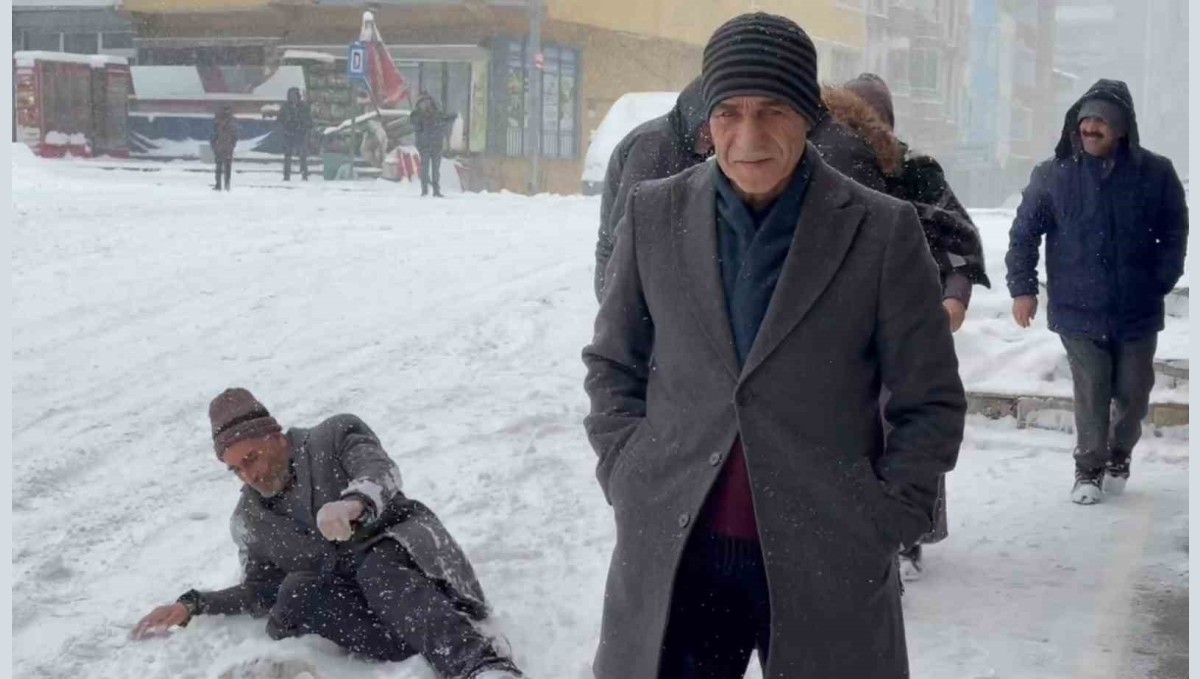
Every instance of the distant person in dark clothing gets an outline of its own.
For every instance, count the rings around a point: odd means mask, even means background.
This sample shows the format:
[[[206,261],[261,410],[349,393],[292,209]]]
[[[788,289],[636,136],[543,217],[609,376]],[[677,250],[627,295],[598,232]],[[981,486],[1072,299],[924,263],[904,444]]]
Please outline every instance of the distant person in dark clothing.
[[[308,163],[308,141],[313,126],[309,104],[303,100],[299,88],[293,87],[288,90],[287,100],[282,109],[279,120],[282,130],[284,153],[283,177],[285,181],[290,181],[292,156],[298,156],[302,179],[307,181],[309,176]]]
[[[606,267],[614,248],[617,226],[624,214],[626,200],[633,186],[641,181],[666,178],[705,161],[712,154],[712,141],[708,131],[705,104],[701,88],[701,80],[698,76],[679,95],[675,105],[669,113],[639,125],[626,135],[613,151],[608,164],[601,201],[600,227],[596,249],[595,290],[598,300],[604,287]]]
[[[442,197],[440,189],[440,167],[447,128],[456,116],[452,114],[444,114],[433,97],[426,92],[418,97],[415,108],[410,117],[415,132],[416,144],[420,157],[420,178],[422,189],[422,196],[428,195],[431,186],[435,197]]]
[[[1012,226],[1006,262],[1008,287],[1013,300],[1013,320],[1028,329],[1037,312],[1039,246],[1044,236],[1049,329],[1059,334],[1066,351],[1073,379],[1076,439],[1073,502],[1088,505],[1101,501],[1103,493],[1121,493],[1129,476],[1132,451],[1139,439],[1154,380],[1153,360],[1159,331],[1164,328],[1164,299],[1182,275],[1188,234],[1188,211],[1183,187],[1170,161],[1141,147],[1132,96],[1124,82],[1101,79],[1068,111],[1054,156],[1035,167]]]
[[[222,177],[225,191],[230,190],[231,171],[233,156],[238,137],[237,124],[230,106],[226,105],[214,116],[213,130],[210,142],[215,161],[215,179],[214,190],[218,191],[222,190]]]

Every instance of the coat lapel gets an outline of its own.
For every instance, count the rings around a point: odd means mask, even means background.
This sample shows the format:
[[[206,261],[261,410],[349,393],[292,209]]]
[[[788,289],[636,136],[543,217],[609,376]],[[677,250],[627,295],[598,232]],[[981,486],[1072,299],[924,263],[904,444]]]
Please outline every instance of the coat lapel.
[[[742,380],[757,369],[806,315],[829,284],[840,267],[862,220],[865,210],[860,205],[847,205],[851,196],[843,181],[819,157],[810,143],[806,150],[814,167],[795,233],[767,311],[741,374]]]
[[[673,192],[670,215],[683,215],[675,227],[682,246],[677,249],[680,259],[680,268],[684,275],[684,286],[692,303],[690,307],[726,371],[736,381],[739,369],[720,270],[714,184],[715,162],[708,162],[701,170],[694,173],[688,182]]]

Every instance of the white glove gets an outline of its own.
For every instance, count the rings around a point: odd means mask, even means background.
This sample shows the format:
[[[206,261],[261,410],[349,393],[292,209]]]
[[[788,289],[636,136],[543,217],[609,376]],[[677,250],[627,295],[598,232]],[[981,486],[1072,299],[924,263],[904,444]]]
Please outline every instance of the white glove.
[[[322,535],[327,539],[333,541],[344,541],[349,539],[354,531],[350,523],[361,516],[365,508],[363,503],[356,499],[347,499],[327,503],[321,507],[316,516],[318,527]]]

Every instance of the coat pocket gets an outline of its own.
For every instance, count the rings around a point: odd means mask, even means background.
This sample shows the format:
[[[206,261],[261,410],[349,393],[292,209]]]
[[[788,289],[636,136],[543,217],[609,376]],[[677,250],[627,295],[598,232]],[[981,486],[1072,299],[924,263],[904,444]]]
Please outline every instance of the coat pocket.
[[[648,427],[647,420],[643,418],[635,427],[633,431],[618,450],[609,454],[615,457],[610,467],[607,475],[603,480],[603,489],[610,505],[613,501],[613,491],[614,487],[629,468],[633,455],[638,447],[645,438],[646,431]]]

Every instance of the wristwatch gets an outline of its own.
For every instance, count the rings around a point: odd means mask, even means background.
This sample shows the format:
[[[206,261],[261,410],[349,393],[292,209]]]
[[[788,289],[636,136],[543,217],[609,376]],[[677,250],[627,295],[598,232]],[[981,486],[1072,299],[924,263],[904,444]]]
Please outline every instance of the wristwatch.
[[[177,603],[182,604],[189,613],[189,619],[181,625],[186,626],[191,619],[201,613],[201,601],[199,592],[192,588],[186,592],[177,599]]]

